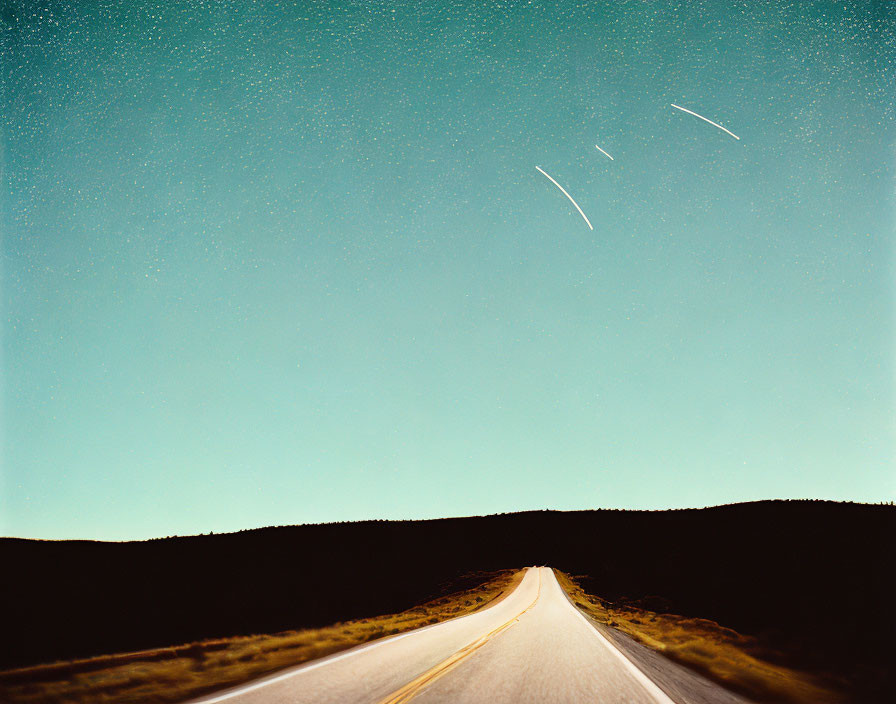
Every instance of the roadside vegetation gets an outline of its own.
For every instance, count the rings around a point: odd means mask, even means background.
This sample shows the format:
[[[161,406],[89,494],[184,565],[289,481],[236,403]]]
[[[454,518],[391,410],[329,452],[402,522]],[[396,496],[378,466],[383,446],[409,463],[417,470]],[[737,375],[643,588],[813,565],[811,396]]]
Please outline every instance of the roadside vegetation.
[[[624,603],[614,603],[586,593],[573,577],[555,569],[559,583],[578,607],[598,622],[624,633],[643,645],[659,652],[731,690],[759,702],[785,702],[791,704],[831,704],[844,701],[833,686],[811,675],[771,662],[775,655],[753,638],[738,633],[709,620],[656,612]]]
[[[0,673],[0,701],[18,704],[108,704],[122,702],[133,704],[169,704],[235,685],[380,638],[473,613],[499,600],[512,591],[522,578],[523,571],[507,570],[480,574],[481,582],[478,586],[444,596],[400,613],[338,623],[324,628],[209,640],[171,647],[21,668]]]

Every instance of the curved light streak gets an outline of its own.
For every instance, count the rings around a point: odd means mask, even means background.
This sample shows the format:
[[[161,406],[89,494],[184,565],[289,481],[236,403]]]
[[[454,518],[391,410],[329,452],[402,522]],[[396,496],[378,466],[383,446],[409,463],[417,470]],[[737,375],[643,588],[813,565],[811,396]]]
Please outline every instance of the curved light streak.
[[[546,177],[555,185],[556,185],[575,207],[583,218],[591,230],[595,230],[585,214],[579,206],[566,190],[554,179],[542,169],[538,166],[534,167]]]
[[[671,106],[686,113],[690,114],[722,130],[737,140],[741,139],[732,132],[719,124],[697,113],[672,103]]]
[[[602,148],[595,144],[595,148],[606,156],[611,160],[614,160],[614,158]]]

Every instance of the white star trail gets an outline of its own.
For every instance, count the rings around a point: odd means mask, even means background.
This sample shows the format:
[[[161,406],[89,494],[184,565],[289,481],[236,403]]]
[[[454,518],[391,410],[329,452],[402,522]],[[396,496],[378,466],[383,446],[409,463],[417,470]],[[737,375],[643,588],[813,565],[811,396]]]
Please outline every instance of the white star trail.
[[[595,148],[609,158],[611,160],[615,160],[612,156],[599,146],[595,144]]]
[[[536,165],[536,169],[545,176],[560,189],[563,193],[575,207],[583,218],[591,230],[595,230],[585,214],[576,202],[564,188],[554,179],[542,169]]]
[[[672,107],[694,116],[722,130],[737,140],[741,139],[732,132],[719,124],[697,113],[674,104],[671,104]]]

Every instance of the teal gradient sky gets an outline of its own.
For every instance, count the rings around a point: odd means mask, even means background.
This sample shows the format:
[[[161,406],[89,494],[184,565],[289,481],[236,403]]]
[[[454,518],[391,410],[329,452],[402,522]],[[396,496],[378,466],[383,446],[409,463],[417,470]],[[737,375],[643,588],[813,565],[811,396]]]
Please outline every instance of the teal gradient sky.
[[[2,412],[0,534],[33,537],[139,538],[291,523],[479,514],[541,508],[660,508],[797,497],[878,501],[896,498],[894,403],[894,164],[896,160],[896,8],[892,3],[618,2],[137,2],[6,2],[3,13]],[[593,232],[536,165],[564,184],[594,224]],[[733,130],[741,141],[669,105],[694,109]]]

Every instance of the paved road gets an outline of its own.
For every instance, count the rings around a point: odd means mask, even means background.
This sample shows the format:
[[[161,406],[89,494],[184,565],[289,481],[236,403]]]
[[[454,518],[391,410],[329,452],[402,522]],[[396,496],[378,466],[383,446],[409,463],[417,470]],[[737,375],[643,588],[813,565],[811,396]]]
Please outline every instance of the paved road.
[[[640,704],[739,704],[741,699],[664,658],[645,655],[637,645],[615,635],[605,634],[571,604],[549,568],[530,568],[517,589],[498,604],[472,615],[367,644],[247,685],[196,700],[208,704],[223,702],[230,704],[334,704],[338,703],[395,704],[412,700],[417,704],[490,702],[496,704],[526,702],[590,702]]]

